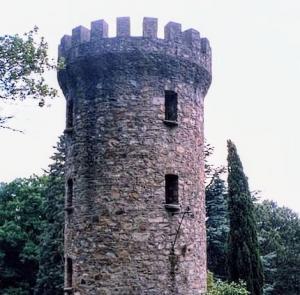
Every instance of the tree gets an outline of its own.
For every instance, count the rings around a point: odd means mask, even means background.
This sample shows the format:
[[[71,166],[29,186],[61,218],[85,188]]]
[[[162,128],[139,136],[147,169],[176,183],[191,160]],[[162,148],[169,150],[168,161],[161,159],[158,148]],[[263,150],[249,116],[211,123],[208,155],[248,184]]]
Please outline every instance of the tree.
[[[263,272],[262,265],[259,253],[256,224],[254,213],[254,207],[248,185],[248,180],[244,173],[242,164],[238,155],[237,150],[233,142],[228,140],[227,144],[228,150],[228,205],[230,226],[228,246],[228,270],[229,280],[237,282],[241,280],[245,281],[247,285],[247,290],[254,295],[261,295],[263,291]]]
[[[206,213],[207,219],[206,223],[207,235],[207,257],[208,269],[213,272],[216,277],[220,279],[226,279],[226,251],[227,237],[229,229],[227,202],[227,191],[225,183],[221,178],[221,177],[225,170],[225,166],[216,167],[208,160],[215,150],[210,144],[206,143],[204,151],[205,155],[205,165],[206,185],[205,189],[206,203]]]
[[[226,171],[224,166],[216,167],[208,160],[214,151],[214,147],[207,143],[206,142],[204,151],[205,157],[205,167],[206,185],[205,189],[206,203],[206,213],[207,219],[206,223],[207,235],[207,257],[208,269],[213,272],[216,277],[222,279],[226,278],[226,271],[225,267],[226,257],[226,247],[227,235],[229,230],[228,215],[226,195],[227,193],[225,183],[221,178],[222,174]]]
[[[27,179],[17,179],[8,184],[0,183],[0,294],[11,295],[27,295],[31,294],[48,295],[56,295],[61,294],[63,286],[63,240],[64,218],[64,164],[65,160],[64,139],[63,136],[58,144],[56,153],[52,157],[53,161],[47,174],[40,177],[34,176]]]
[[[226,247],[229,229],[229,225],[227,203],[227,191],[225,186],[225,182],[220,178],[220,175],[215,175],[213,179],[210,183],[206,188],[205,192],[206,196],[206,209],[207,219],[206,223],[207,233],[207,257],[208,269],[213,272],[216,277],[220,279],[226,279],[227,276],[226,271]]]
[[[10,35],[0,36],[0,99],[4,101],[9,100],[22,100],[31,98],[39,100],[39,106],[43,106],[46,97],[54,98],[57,94],[57,91],[49,86],[45,81],[44,74],[46,70],[57,69],[53,62],[49,59],[47,54],[48,46],[43,37],[38,38],[38,29],[36,26],[35,28],[22,36],[17,35],[11,36]],[[0,114],[0,128],[10,128],[4,124],[12,117],[8,115]]]
[[[35,294],[40,295],[59,295],[62,293],[63,285],[64,263],[63,256],[63,249],[64,211],[64,174],[65,152],[65,144],[64,137],[61,137],[56,149],[56,151],[52,158],[53,162],[50,166],[48,180],[45,190],[45,203],[44,208],[46,223],[44,230],[41,237],[39,267],[39,271],[37,277],[37,283],[35,289]]]
[[[0,188],[0,286],[1,294],[20,294],[25,295],[32,294],[36,279],[36,275],[38,270],[38,264],[39,246],[40,242],[39,238],[44,226],[43,205],[43,191],[45,187],[46,177],[37,177],[35,176],[28,179],[18,179],[8,184],[2,184]]]
[[[258,231],[260,247],[264,269],[266,286],[265,287],[264,294],[283,294],[285,295],[300,294],[300,220],[298,215],[290,209],[285,207],[279,207],[274,201],[263,201],[262,203],[256,205],[256,213],[258,224]]]

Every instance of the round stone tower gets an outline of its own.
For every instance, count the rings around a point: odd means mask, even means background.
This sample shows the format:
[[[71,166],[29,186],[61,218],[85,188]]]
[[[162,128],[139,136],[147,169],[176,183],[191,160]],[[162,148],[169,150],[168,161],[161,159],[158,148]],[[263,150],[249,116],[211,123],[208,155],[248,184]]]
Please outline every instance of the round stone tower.
[[[64,67],[58,73],[58,79],[67,101],[67,120],[65,133],[67,138],[65,221],[65,294],[120,294],[133,295],[150,294],[154,295],[171,294],[193,295],[202,294],[206,291],[206,238],[205,227],[203,101],[211,82],[211,52],[208,40],[200,37],[199,31],[191,29],[182,32],[180,23],[169,22],[164,29],[164,39],[157,38],[157,18],[143,18],[143,37],[130,37],[130,20],[126,17],[117,18],[117,37],[108,38],[108,24],[103,20],[91,22],[91,30],[81,26],[74,28],[71,36],[64,36],[59,47],[59,55],[64,61]]]

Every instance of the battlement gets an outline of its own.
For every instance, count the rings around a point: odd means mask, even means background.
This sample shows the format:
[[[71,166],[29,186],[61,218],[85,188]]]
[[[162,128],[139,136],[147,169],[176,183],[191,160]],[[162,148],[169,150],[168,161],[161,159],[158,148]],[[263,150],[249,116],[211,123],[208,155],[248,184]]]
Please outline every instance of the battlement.
[[[203,67],[209,72],[211,72],[211,51],[209,41],[205,38],[201,38],[199,31],[192,29],[182,31],[181,24],[173,22],[167,23],[164,28],[164,39],[157,38],[158,24],[158,19],[144,16],[143,23],[143,36],[139,37],[131,36],[130,27],[130,17],[117,17],[117,26],[116,37],[109,37],[109,27],[105,20],[98,20],[91,22],[91,28],[89,29],[82,26],[78,26],[72,30],[72,35],[64,35],[59,46],[59,57],[64,57],[67,62],[72,62],[79,58],[99,55],[111,52],[132,52],[138,50],[145,53],[165,54],[185,59],[190,59],[190,61]]]

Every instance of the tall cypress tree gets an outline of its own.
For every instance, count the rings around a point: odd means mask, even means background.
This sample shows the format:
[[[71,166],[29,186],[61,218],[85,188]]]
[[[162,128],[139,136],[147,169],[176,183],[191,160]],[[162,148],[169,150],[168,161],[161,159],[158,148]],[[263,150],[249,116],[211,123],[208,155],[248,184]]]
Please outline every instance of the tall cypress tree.
[[[261,260],[259,254],[259,248],[257,236],[256,222],[254,215],[254,208],[249,189],[247,178],[244,173],[241,161],[237,153],[237,149],[232,141],[228,140],[227,144],[228,150],[228,205],[230,225],[228,248],[228,270],[229,280],[233,281],[244,280],[247,285],[247,290],[253,295],[259,295],[263,294],[263,272]]]

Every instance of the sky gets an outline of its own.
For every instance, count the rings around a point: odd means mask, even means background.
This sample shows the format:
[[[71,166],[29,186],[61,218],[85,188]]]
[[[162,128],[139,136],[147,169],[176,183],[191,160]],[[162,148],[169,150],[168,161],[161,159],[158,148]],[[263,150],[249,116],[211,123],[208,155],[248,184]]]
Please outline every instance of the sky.
[[[109,24],[109,37],[115,36],[115,18],[119,16],[131,16],[132,35],[142,35],[142,20],[144,16],[157,17],[159,21],[159,37],[163,37],[163,26],[170,21],[181,22],[183,29],[194,28],[210,40],[213,56],[213,82],[205,100],[205,132],[207,141],[216,148],[212,160],[217,165],[226,164],[226,140],[231,139],[236,145],[252,190],[260,190],[262,199],[271,199],[300,213],[299,181],[300,155],[300,119],[299,113],[300,83],[300,0],[187,0],[183,1],[173,0],[58,0],[18,0],[3,1],[0,21],[0,35],[26,32],[36,25],[40,28],[40,34],[45,37],[49,44],[49,55],[56,59],[59,40],[65,34],[70,34],[72,29],[79,25],[90,26],[90,22],[99,19],[105,19]],[[49,158],[53,152],[53,147],[64,130],[65,102],[61,93],[59,98],[47,102],[45,108],[39,108],[36,103],[27,101],[19,102],[0,103],[0,114],[13,114],[16,118],[9,124],[15,128],[22,129],[25,133],[18,133],[0,129],[0,181],[10,181],[17,177],[27,177],[33,174],[41,174],[50,162]],[[57,88],[56,73],[52,72],[46,76],[50,84]]]

